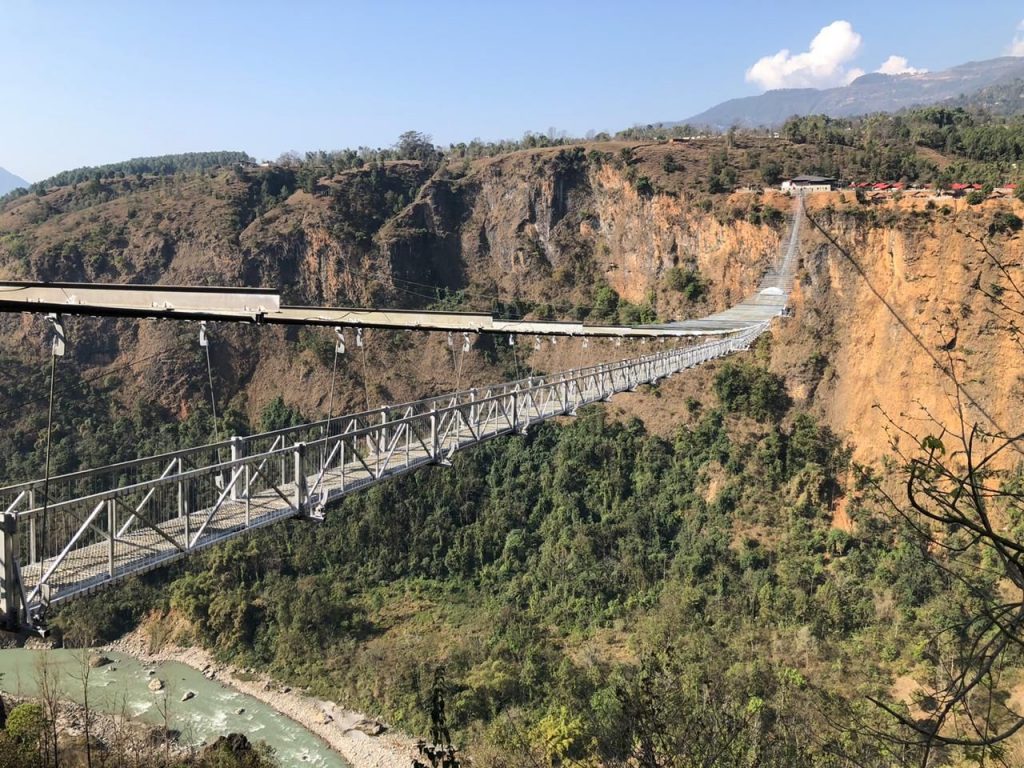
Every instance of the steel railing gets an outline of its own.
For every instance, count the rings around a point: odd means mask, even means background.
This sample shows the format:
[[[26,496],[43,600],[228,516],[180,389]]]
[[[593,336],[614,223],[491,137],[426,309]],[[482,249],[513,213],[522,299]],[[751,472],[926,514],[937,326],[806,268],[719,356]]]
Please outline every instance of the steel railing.
[[[668,350],[622,362],[603,364],[400,404],[81,471],[50,478],[50,503],[43,505],[43,481],[35,480],[0,488],[0,511],[4,512],[3,546],[8,549],[0,595],[7,620],[40,624],[48,607],[170,562],[204,548],[289,517],[322,515],[325,506],[346,494],[427,464],[446,464],[456,451],[498,436],[522,431],[538,421],[573,413],[578,408],[746,347],[768,327],[764,322],[733,336],[694,346]]]

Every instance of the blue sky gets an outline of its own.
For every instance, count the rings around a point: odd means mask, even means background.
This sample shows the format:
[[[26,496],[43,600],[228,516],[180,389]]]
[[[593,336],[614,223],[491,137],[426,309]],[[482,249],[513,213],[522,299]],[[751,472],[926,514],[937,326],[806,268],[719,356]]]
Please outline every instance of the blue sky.
[[[259,158],[274,158],[284,151],[391,145],[403,130],[428,132],[437,143],[516,137],[552,127],[576,135],[654,121],[683,119],[723,100],[783,85],[834,85],[879,67],[941,69],[967,61],[1024,52],[1024,2],[810,2],[800,0],[703,2],[554,2],[514,1],[251,2],[0,0],[0,166],[33,181],[69,168],[154,154],[219,149],[242,149]]]

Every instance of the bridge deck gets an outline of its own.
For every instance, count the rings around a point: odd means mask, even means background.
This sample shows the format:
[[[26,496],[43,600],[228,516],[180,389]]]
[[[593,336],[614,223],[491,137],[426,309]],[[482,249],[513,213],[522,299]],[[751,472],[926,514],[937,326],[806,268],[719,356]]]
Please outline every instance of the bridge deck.
[[[427,464],[446,463],[455,452],[498,436],[521,431],[533,423],[574,412],[577,408],[746,347],[765,327],[761,325],[742,334],[692,347],[669,350],[616,364],[596,366],[354,415],[245,438],[237,438],[235,458],[188,465],[200,448],[69,475],[67,497],[43,507],[28,500],[41,497],[38,481],[0,489],[0,499],[14,498],[7,508],[18,520],[20,579],[28,615],[41,617],[50,606],[168,563],[209,546],[292,516],[319,516],[325,506],[348,494]],[[42,517],[49,516],[49,536],[42,536]],[[209,447],[208,456],[224,455],[217,446]]]
[[[295,516],[319,517],[325,506],[344,495],[427,464],[446,464],[455,452],[497,436],[522,431],[530,425],[651,382],[749,346],[785,308],[795,269],[800,206],[799,200],[780,268],[765,277],[758,293],[730,309],[701,319],[644,328],[655,333],[662,327],[675,335],[732,334],[718,340],[606,365],[600,365],[358,413],[69,474],[0,488],[0,623],[42,626],[49,607],[278,521]],[[232,299],[245,305],[267,298],[240,293]]]

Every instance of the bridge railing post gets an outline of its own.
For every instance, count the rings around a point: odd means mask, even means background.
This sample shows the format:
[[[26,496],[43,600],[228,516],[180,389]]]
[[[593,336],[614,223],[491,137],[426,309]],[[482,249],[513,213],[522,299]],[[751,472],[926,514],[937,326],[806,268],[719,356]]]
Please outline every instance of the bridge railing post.
[[[20,605],[16,575],[15,557],[17,551],[16,542],[17,518],[15,514],[6,513],[0,521],[0,580],[0,611],[3,615],[6,626],[10,629],[15,629],[21,624]]]
[[[233,434],[230,439],[231,443],[231,462],[237,462],[245,456],[245,442],[243,438]],[[238,501],[238,483],[234,483],[231,488],[230,495],[232,501]]]
[[[439,461],[440,451],[439,417],[436,405],[432,405],[430,413],[430,451],[431,459],[435,462]]]
[[[112,499],[107,500],[108,534],[108,574],[111,579],[115,576],[116,536],[117,531],[116,508],[116,501]]]
[[[177,470],[179,477],[177,484],[178,492],[178,500],[179,516],[184,518],[185,550],[189,549],[191,541],[191,531],[190,527],[192,507],[191,502],[191,481],[182,477],[184,468],[182,459],[179,457],[177,461]]]
[[[35,511],[35,489],[33,488],[28,491],[28,509],[32,511],[29,517],[29,560],[30,564],[34,564],[38,561],[37,548],[37,517]]]
[[[250,525],[251,501],[251,494],[249,490],[251,479],[251,467],[249,463],[245,463],[245,494],[244,498],[245,510],[245,526],[247,529]]]
[[[305,443],[295,443],[293,448],[294,462],[294,482],[295,488],[294,505],[297,512],[301,515],[305,514],[308,504],[308,492],[305,473],[303,465],[303,461],[306,449]]]

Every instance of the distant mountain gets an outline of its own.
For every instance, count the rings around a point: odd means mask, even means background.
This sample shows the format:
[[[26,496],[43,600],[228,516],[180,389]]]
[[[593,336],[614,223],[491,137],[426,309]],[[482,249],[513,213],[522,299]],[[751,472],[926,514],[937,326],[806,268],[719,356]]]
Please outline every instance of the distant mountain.
[[[873,73],[862,76],[846,86],[828,89],[785,89],[773,90],[757,96],[728,100],[682,122],[724,130],[733,125],[751,127],[779,125],[793,115],[824,114],[834,117],[846,117],[876,112],[891,112],[906,108],[957,99],[967,99],[972,94],[1024,78],[1024,57],[1002,57],[978,62],[971,62],[942,71],[919,74],[891,75]]]
[[[961,96],[941,103],[945,106],[985,111],[995,115],[1017,115],[1024,114],[1024,79],[1018,79],[1008,82],[986,87],[972,94]]]
[[[0,196],[16,188],[22,187],[26,188],[30,186],[29,182],[11,173],[0,166]]]

